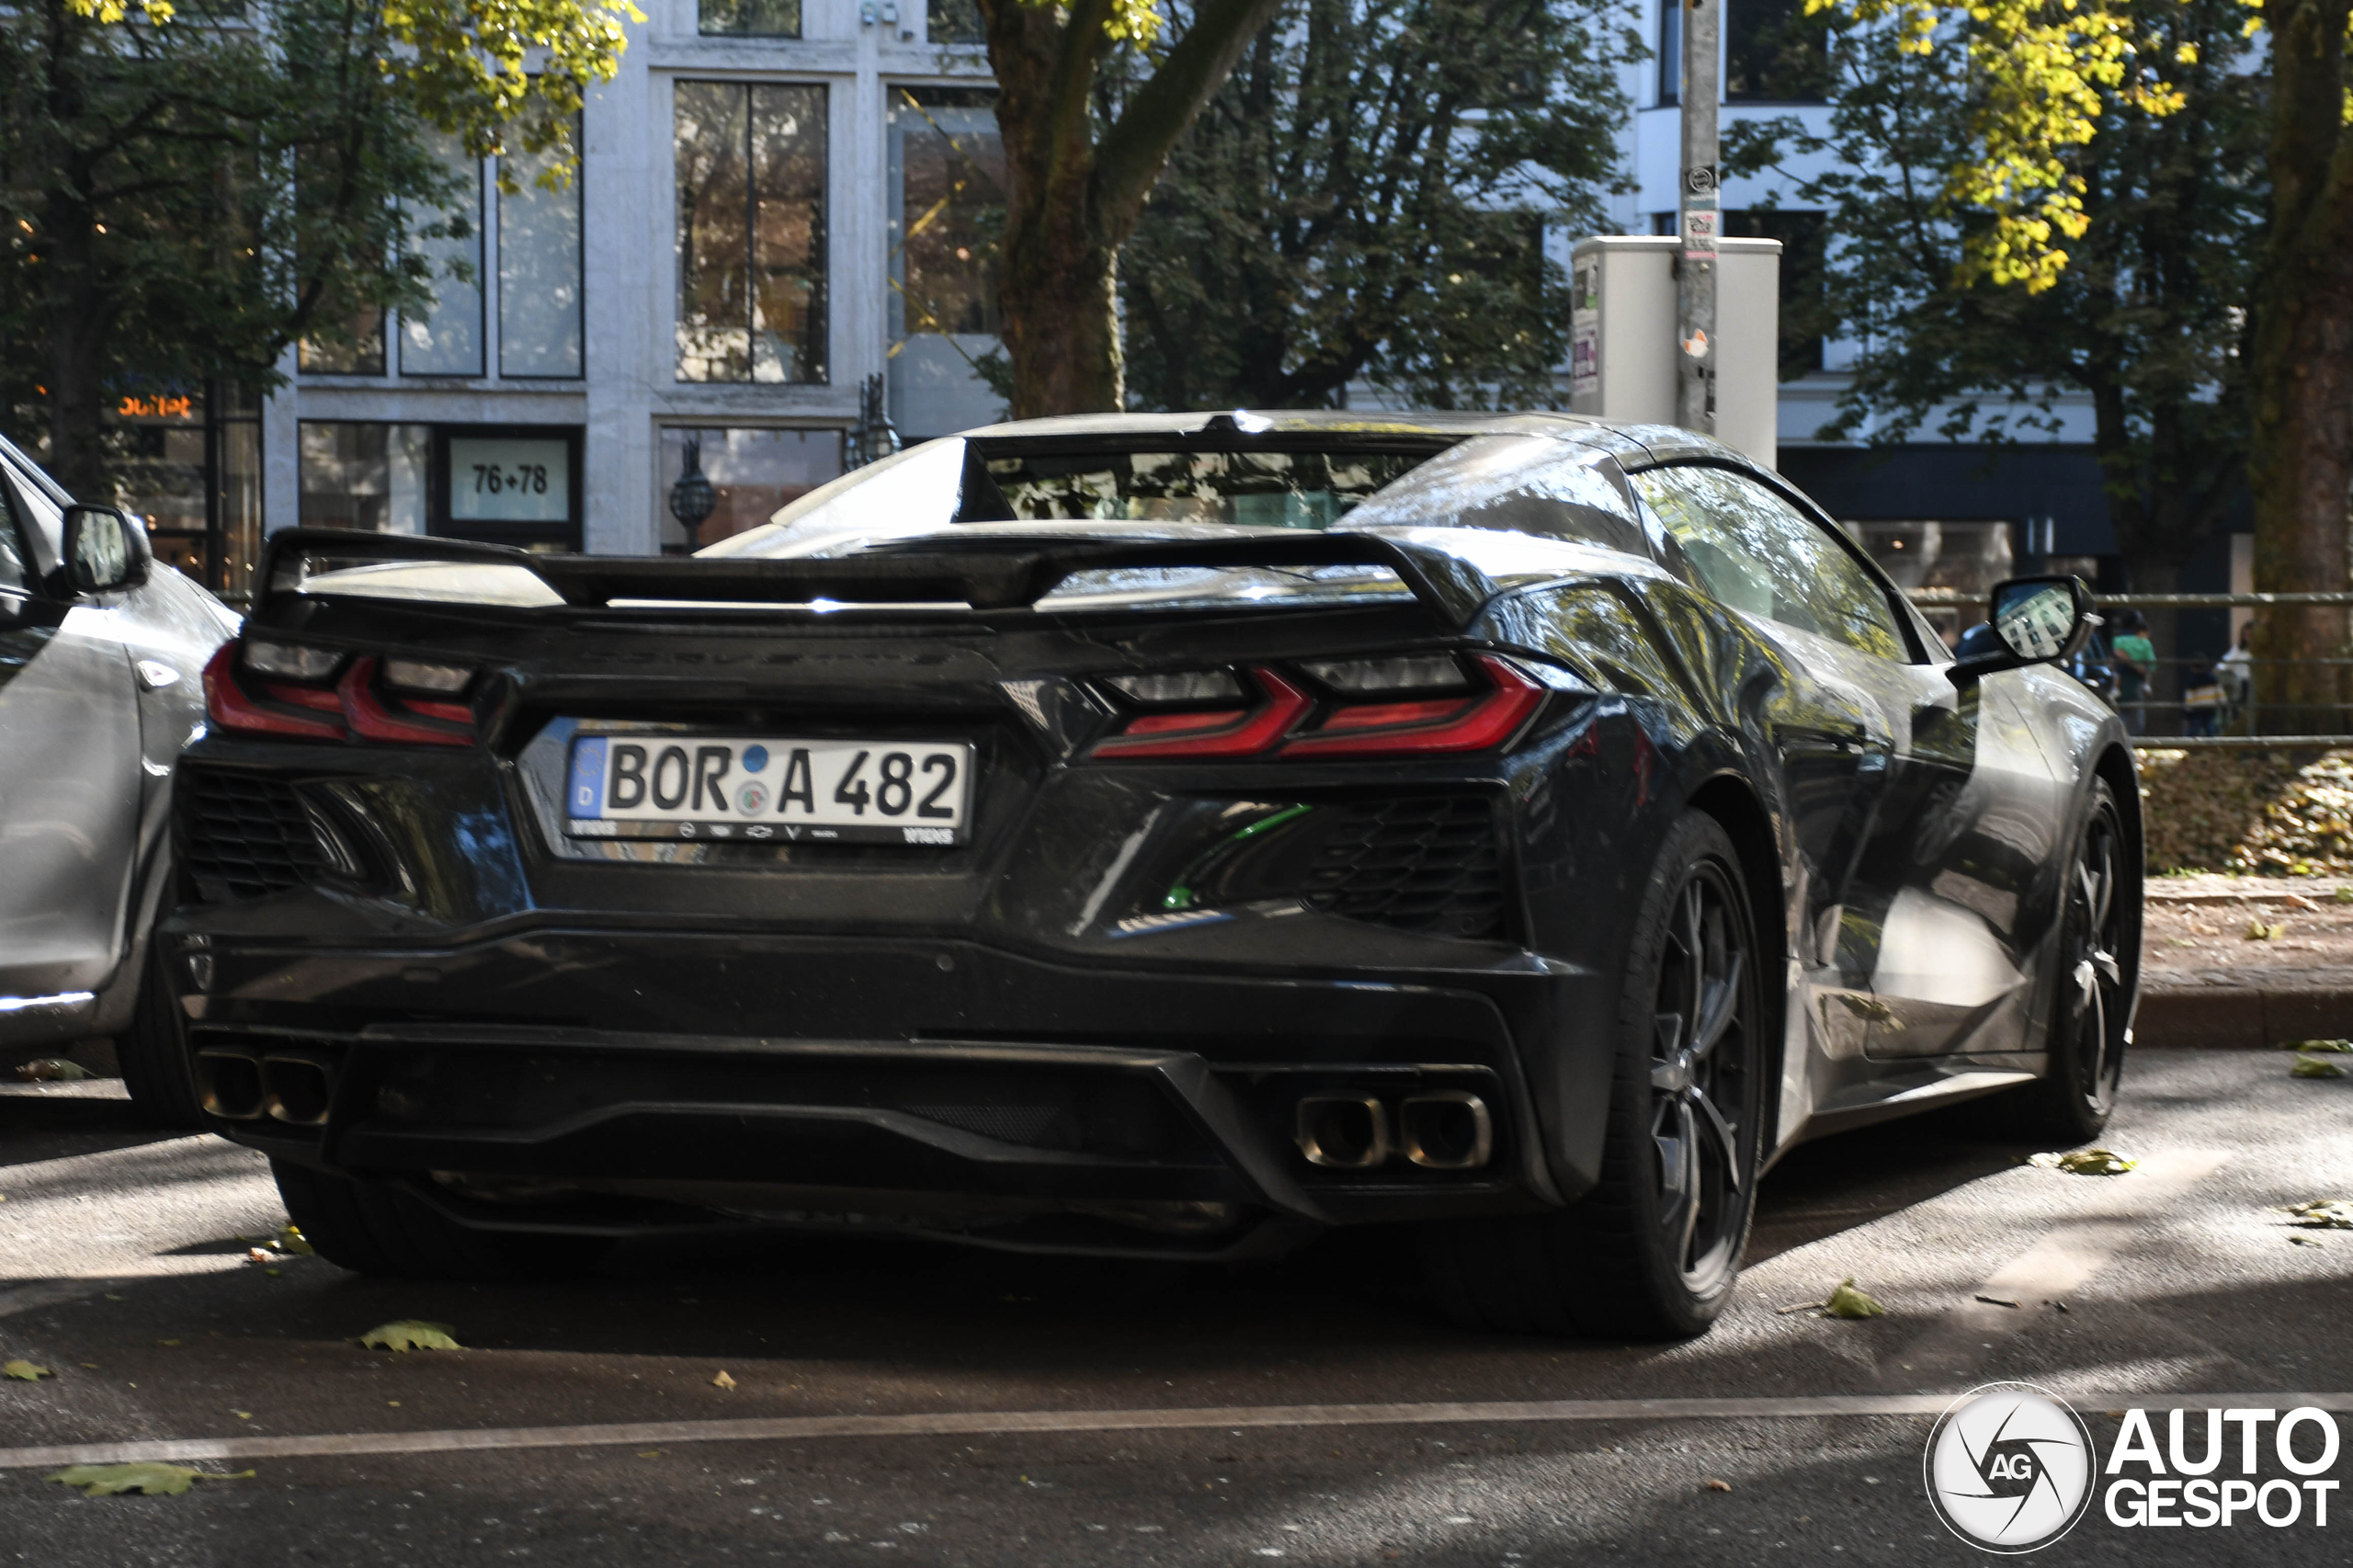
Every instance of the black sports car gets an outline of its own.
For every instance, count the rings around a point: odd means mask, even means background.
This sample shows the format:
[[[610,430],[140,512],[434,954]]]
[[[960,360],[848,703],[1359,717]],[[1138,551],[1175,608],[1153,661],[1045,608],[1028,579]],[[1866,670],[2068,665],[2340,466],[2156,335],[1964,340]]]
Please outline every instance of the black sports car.
[[[176,817],[186,900],[165,926],[210,1125],[272,1156],[290,1211],[324,1255],[362,1271],[488,1275],[577,1266],[615,1237],[671,1228],[869,1227],[1014,1248],[1216,1259],[1271,1255],[1332,1225],[1414,1221],[1435,1289],[1466,1322],[1598,1335],[1695,1334],[1728,1298],[1761,1171],[1802,1138],[1983,1096],[2039,1136],[2086,1138],[2109,1115],[2136,993],[2141,856],[2134,767],[2117,717],[2057,669],[2091,619],[2071,578],[2005,584],[1991,609],[2007,652],[1961,665],[1840,529],[1772,474],[1686,432],[1547,416],[1242,414],[1036,420],[932,442],[849,475],[690,560],[550,557],[454,541],[321,532],[279,535],[245,632],[207,672],[211,732],[184,763]]]

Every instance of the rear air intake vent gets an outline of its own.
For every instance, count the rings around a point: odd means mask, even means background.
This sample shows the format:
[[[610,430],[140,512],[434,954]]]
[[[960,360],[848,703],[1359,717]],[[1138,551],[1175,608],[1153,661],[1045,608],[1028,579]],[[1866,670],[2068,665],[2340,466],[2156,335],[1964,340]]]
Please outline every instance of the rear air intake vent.
[[[1438,935],[1465,937],[1501,937],[1504,924],[1501,870],[1492,809],[1485,800],[1461,797],[1424,797],[1336,808],[1340,820],[1326,834],[1302,881],[1302,898],[1310,906],[1336,915]]]
[[[290,784],[232,771],[183,768],[178,782],[179,851],[184,868],[202,902],[219,902],[260,896],[315,882],[329,868],[313,824]]]

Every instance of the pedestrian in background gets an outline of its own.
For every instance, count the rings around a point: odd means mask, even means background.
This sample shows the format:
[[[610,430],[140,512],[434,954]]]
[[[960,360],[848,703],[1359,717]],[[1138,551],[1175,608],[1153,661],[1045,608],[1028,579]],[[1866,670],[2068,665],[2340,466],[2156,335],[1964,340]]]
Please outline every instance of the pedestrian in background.
[[[2146,633],[2146,622],[2137,611],[2125,611],[2120,621],[2120,632],[2110,647],[2118,679],[2118,706],[2125,718],[2128,733],[2138,734],[2145,733],[2145,700],[2154,671],[2156,655],[2153,642]]]

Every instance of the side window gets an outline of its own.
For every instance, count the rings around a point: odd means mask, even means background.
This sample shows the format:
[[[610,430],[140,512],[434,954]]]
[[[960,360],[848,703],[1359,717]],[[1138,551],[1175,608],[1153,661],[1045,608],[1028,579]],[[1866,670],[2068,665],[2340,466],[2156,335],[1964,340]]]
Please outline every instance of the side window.
[[[1728,469],[1678,466],[1633,475],[1634,485],[1677,542],[1697,585],[1734,608],[1840,641],[1866,653],[1906,663],[1909,658],[1883,592],[1849,553],[1814,521],[1768,488]]]
[[[26,537],[21,528],[18,514],[7,480],[0,477],[0,590],[23,590],[31,587],[35,574],[30,568]]]

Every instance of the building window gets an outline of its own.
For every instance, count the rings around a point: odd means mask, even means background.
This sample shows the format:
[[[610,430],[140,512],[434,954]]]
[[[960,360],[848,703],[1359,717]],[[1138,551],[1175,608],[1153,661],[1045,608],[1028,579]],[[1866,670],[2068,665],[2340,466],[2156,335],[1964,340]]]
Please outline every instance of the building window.
[[[1657,53],[1656,103],[1662,107],[1678,106],[1683,71],[1681,14],[1683,0],[1661,0]]]
[[[699,31],[705,36],[744,36],[800,39],[802,26],[801,0],[699,0]]]
[[[699,437],[698,466],[717,491],[717,507],[701,525],[692,545],[706,545],[767,522],[776,511],[844,472],[842,432],[837,429],[709,428],[664,427],[659,431],[655,505],[665,550],[684,550],[691,543],[667,506],[670,490],[683,473],[688,440]]]
[[[116,457],[116,504],[144,524],[156,557],[217,593],[238,598],[247,592],[260,544],[261,433],[258,399],[250,390],[232,381],[175,388],[157,386],[122,394],[107,413],[108,439]]]
[[[297,352],[298,369],[305,373],[319,374],[380,376],[384,373],[383,311],[373,305],[359,308],[331,328],[324,327],[300,342]]]
[[[1823,369],[1824,344],[1833,325],[1828,293],[1825,213],[1813,210],[1757,209],[1724,210],[1722,232],[1728,237],[1767,238],[1780,241],[1778,376],[1785,381]]]
[[[584,376],[581,170],[573,168],[557,189],[538,183],[542,176],[559,168],[559,159],[551,149],[542,153],[514,153],[503,159],[505,177],[517,187],[512,193],[502,189],[498,198],[499,367],[502,377],[570,379]]]
[[[826,91],[821,86],[679,81],[675,89],[677,247],[676,378],[681,381],[821,384],[827,380],[825,241]]]
[[[1827,52],[1828,16],[1807,16],[1803,0],[1731,0],[1722,17],[1724,28],[1725,101],[1816,103],[1826,101],[1832,81]]]
[[[303,526],[412,534],[426,533],[428,454],[432,426],[410,424],[303,421],[299,426],[299,521]]]
[[[413,249],[429,266],[436,301],[429,309],[403,312],[398,328],[400,368],[402,374],[476,377],[484,375],[483,269],[483,172],[480,161],[465,153],[453,138],[443,137],[443,155],[463,184],[460,194],[445,211],[415,210],[410,215],[414,230],[439,229],[439,234],[420,234]]]
[[[578,430],[572,427],[445,426],[435,428],[433,482],[429,490],[431,531],[438,535],[545,550],[576,550],[580,538]]]
[[[989,89],[897,88],[892,92],[889,118],[890,175],[894,189],[890,236],[892,417],[904,434],[915,439],[1001,418],[1000,400],[978,371],[978,361],[999,348],[997,276],[1006,204],[1004,154]]]

